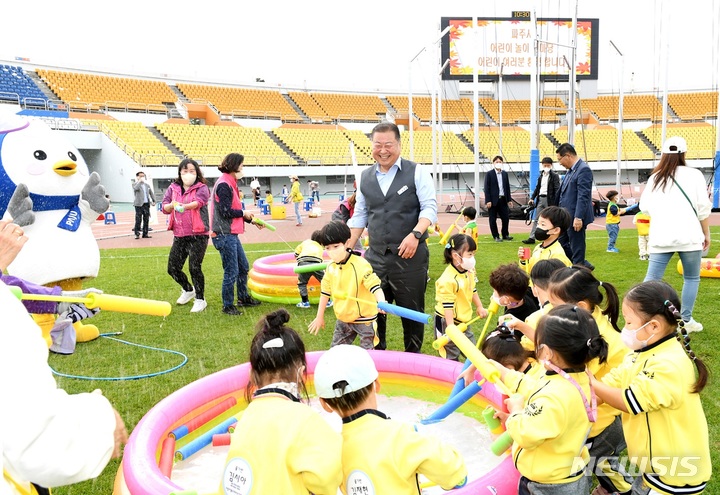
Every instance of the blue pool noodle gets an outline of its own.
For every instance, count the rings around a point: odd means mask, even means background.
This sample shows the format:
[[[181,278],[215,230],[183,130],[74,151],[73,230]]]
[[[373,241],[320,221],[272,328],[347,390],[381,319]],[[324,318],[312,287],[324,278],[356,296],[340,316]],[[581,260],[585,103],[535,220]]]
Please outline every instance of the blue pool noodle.
[[[421,420],[421,424],[430,424],[438,422],[444,419],[480,391],[482,386],[476,381],[474,381],[448,400],[445,404],[441,406],[427,418]]]
[[[177,460],[179,455],[180,455],[179,459],[186,459],[207,445],[211,444],[213,435],[223,433],[227,433],[229,427],[238,421],[236,417],[230,417],[219,425],[209,430],[183,446],[178,448],[175,454]]]
[[[432,320],[432,316],[416,311],[391,304],[383,301],[377,303],[378,309],[386,312],[424,324],[429,324]]]

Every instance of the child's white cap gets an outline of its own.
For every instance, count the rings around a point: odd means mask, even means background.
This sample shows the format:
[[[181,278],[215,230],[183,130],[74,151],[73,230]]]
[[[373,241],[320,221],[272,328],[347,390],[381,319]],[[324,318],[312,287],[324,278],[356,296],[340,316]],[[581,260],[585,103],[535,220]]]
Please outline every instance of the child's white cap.
[[[687,150],[687,144],[684,138],[678,136],[674,136],[667,139],[663,145],[662,149],[662,153],[667,154],[674,154],[685,153]]]
[[[336,345],[324,353],[318,360],[314,373],[314,382],[317,395],[322,398],[338,398],[345,394],[363,389],[374,382],[379,376],[374,362],[367,350],[355,345]]]

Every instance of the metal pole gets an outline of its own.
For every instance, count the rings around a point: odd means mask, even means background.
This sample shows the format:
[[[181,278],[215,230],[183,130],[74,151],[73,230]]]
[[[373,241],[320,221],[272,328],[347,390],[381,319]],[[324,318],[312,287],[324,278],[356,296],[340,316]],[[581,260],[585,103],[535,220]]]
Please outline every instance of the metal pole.
[[[617,132],[617,155],[616,178],[616,190],[620,191],[621,183],[620,178],[622,154],[623,126],[623,116],[624,94],[623,90],[624,68],[624,56],[613,42],[610,40],[612,46],[620,56],[621,60],[621,65],[619,91],[618,129]]]
[[[499,111],[499,155],[504,157],[503,148],[502,136],[503,118],[503,97],[502,80],[504,64],[501,64],[499,73],[498,84]]]
[[[478,107],[479,103],[478,78],[478,53],[479,55],[478,45],[477,15],[472,17],[474,53],[475,57],[472,61],[473,79],[473,123],[474,127],[473,140],[474,162],[474,171],[473,175],[474,181],[474,205],[476,212],[480,213],[480,206],[479,195],[480,191],[479,160],[479,111]]]
[[[531,131],[530,136],[530,159],[529,170],[530,174],[529,185],[531,188],[535,184],[539,175],[539,156],[538,141],[539,127],[537,111],[538,103],[538,59],[537,17],[535,10],[532,10],[530,28],[532,47],[530,73],[530,117],[531,123],[530,127]]]
[[[577,14],[578,4],[576,0],[572,21],[572,43],[569,79],[568,132],[568,143],[574,144],[574,137],[576,118],[575,104],[576,84],[575,68],[576,66],[577,39]]]
[[[665,60],[663,88],[662,128],[661,139],[661,143],[664,143],[666,139],[667,113],[668,101],[668,86],[669,64],[669,41],[670,37],[669,24],[669,8],[663,1],[663,20],[661,25],[663,30],[665,31]]]
[[[716,128],[716,149],[713,172],[714,177],[713,186],[713,208],[718,208],[720,201],[720,97],[717,101]],[[720,30],[716,30],[716,46],[718,50],[720,54]],[[717,2],[717,10],[714,19],[720,19],[720,2]],[[716,56],[716,75],[720,67],[719,58]]]

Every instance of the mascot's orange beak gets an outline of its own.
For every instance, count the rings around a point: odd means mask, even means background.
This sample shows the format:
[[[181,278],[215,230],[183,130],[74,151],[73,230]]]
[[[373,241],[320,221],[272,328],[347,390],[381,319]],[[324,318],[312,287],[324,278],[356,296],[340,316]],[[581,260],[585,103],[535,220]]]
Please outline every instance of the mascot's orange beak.
[[[70,160],[63,160],[56,163],[53,168],[54,172],[60,175],[65,177],[73,175],[76,171],[77,166],[75,162]]]

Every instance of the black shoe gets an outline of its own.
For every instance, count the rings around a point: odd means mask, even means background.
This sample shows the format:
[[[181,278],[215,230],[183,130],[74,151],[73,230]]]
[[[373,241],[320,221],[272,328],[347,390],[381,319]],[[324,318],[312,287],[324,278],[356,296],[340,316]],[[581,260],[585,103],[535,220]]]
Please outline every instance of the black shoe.
[[[153,231],[153,228],[149,227],[148,230],[149,231]]]
[[[531,238],[526,239],[521,241],[522,243],[527,244],[535,244],[535,239],[531,237]]]
[[[222,309],[222,310],[224,314],[231,315],[242,315],[242,312],[238,310],[238,308],[234,306],[227,306]]]
[[[143,235],[142,238],[152,238],[152,236],[147,235]]]
[[[589,262],[590,261],[585,260],[583,264],[586,267],[592,271],[594,271],[595,267],[594,265]]]
[[[137,233],[135,236],[135,239],[139,239],[140,237]]]
[[[493,241],[498,242],[502,242],[502,239],[498,237],[497,237],[493,239],[495,240]]]
[[[257,306],[261,304],[261,302],[255,299],[250,296],[245,297],[247,298],[240,299],[237,301],[237,305],[241,307],[248,307]]]
[[[504,241],[512,241],[513,239],[513,237],[511,236],[506,236],[501,239]]]

